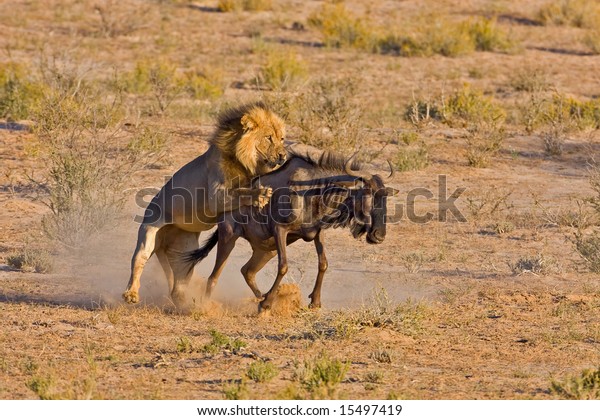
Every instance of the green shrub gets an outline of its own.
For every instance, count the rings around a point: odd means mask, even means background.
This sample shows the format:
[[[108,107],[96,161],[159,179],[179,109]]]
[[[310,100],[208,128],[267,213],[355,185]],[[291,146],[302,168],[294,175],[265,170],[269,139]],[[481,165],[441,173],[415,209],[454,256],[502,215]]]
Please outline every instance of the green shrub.
[[[0,64],[0,118],[6,119],[10,121],[30,118],[32,109],[36,102],[44,95],[45,89],[44,85],[36,82],[31,78],[29,70],[23,66],[13,63]]]
[[[552,381],[550,388],[551,392],[561,398],[577,400],[595,400],[600,399],[600,368],[595,370],[589,369],[582,371],[580,375],[571,377],[563,381]]]
[[[422,55],[430,55],[437,54],[449,57],[455,57],[467,54],[475,50],[475,45],[467,26],[463,24],[452,23],[442,19],[437,19],[427,26],[424,32],[421,36],[421,50],[425,53]]]
[[[374,37],[369,29],[369,25],[360,19],[355,17],[347,10],[343,4],[324,4],[320,9],[309,16],[308,23],[319,30],[323,37],[324,43],[329,47],[341,48],[345,47],[349,47],[368,50],[373,46]]]
[[[305,361],[303,367],[297,373],[304,388],[314,396],[319,397],[334,398],[338,384],[344,380],[345,376],[349,369],[349,364],[338,359],[332,358],[328,354],[323,352],[317,357],[311,360]]]
[[[221,12],[244,11],[264,11],[272,9],[272,0],[220,0],[217,7]]]
[[[403,172],[424,169],[429,165],[429,154],[427,146],[424,142],[420,142],[418,146],[414,147],[410,146],[405,147],[398,151],[394,160],[393,163],[398,171]]]
[[[474,89],[469,85],[465,84],[462,89],[456,90],[452,96],[445,102],[443,111],[445,122],[451,125],[461,125],[465,126],[469,123],[476,123],[485,122],[490,124],[495,123],[497,124],[505,118],[505,112],[500,106],[495,104],[490,98],[485,96],[481,91]]]
[[[295,53],[289,52],[276,51],[269,54],[265,65],[261,68],[259,76],[259,83],[273,90],[287,90],[299,84],[306,77],[307,73],[306,65],[296,57]]]
[[[203,346],[202,350],[207,353],[212,354],[216,353],[220,350],[238,351],[247,346],[247,343],[242,340],[238,338],[233,339],[224,334],[221,333],[216,330],[211,330],[209,333],[211,337],[211,342]]]
[[[475,49],[478,51],[494,51],[507,52],[511,50],[515,47],[514,41],[510,40],[507,34],[498,27],[495,19],[481,18],[473,22],[469,22],[467,30],[474,44]]]
[[[586,0],[562,0],[549,2],[538,11],[538,19],[544,25],[565,25],[583,28],[592,28],[597,27],[600,22],[600,6],[597,2]]]
[[[584,261],[588,269],[593,273],[600,274],[600,236],[597,232],[589,235],[585,235],[578,233],[575,239],[575,246],[577,251]]]
[[[223,392],[225,399],[230,400],[243,400],[249,398],[249,392],[246,384],[242,379],[237,381],[229,381],[223,388]]]
[[[222,79],[221,74],[215,71],[207,71],[189,70],[184,73],[179,82],[190,97],[194,99],[216,99],[222,96],[226,85]]]
[[[476,167],[487,167],[490,163],[491,159],[495,157],[501,149],[505,136],[504,127],[500,124],[493,121],[491,122],[484,122],[468,127],[467,144],[466,156],[469,166]]]
[[[251,380],[258,383],[262,383],[267,382],[274,378],[278,375],[279,371],[275,365],[270,362],[260,361],[256,361],[250,364],[246,372],[246,376]]]
[[[194,350],[192,342],[190,338],[186,336],[182,336],[177,339],[176,345],[176,349],[178,353],[192,353]]]

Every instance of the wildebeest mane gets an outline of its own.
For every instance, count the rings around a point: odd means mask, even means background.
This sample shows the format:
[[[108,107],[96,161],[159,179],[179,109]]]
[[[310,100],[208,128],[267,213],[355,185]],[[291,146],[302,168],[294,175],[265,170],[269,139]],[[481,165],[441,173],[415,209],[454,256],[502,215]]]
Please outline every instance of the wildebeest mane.
[[[315,160],[312,156],[296,155],[291,152],[291,157],[297,157],[302,159],[321,169],[331,171],[345,171],[345,166],[348,158],[340,153],[329,151],[325,151]],[[352,170],[359,170],[363,168],[361,164],[358,160],[353,160],[351,167]]]

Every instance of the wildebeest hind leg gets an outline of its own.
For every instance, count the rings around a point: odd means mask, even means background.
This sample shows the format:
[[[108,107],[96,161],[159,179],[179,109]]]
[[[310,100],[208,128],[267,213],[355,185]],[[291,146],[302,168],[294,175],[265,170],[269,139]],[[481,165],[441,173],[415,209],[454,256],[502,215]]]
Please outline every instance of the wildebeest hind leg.
[[[276,251],[266,251],[258,249],[253,252],[251,259],[242,267],[241,272],[245,278],[246,282],[253,292],[257,298],[261,298],[262,294],[258,288],[255,281],[256,275],[264,266],[268,262],[276,255]]]
[[[219,226],[218,237],[217,254],[213,270],[208,278],[206,287],[205,296],[206,298],[210,298],[212,291],[216,284],[221,274],[227,260],[235,246],[235,243],[239,236],[233,230],[233,226],[224,222]]]
[[[198,248],[198,241],[199,233],[186,231],[179,229],[173,229],[165,240],[166,242],[166,256],[170,267],[173,273],[173,286],[171,289],[171,298],[178,309],[184,309],[186,305],[185,292],[194,271],[189,269],[189,265],[182,260],[181,255],[182,255]]]

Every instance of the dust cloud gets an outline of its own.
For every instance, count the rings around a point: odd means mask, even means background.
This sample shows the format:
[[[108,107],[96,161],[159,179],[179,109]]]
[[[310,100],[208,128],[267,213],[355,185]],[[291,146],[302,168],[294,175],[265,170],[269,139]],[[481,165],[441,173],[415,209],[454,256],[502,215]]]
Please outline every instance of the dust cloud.
[[[51,295],[55,302],[87,307],[98,307],[124,305],[121,296],[127,285],[130,272],[130,259],[136,244],[138,225],[128,218],[80,249],[67,252],[59,258],[59,265],[53,287],[46,292]],[[385,287],[392,299],[400,301],[409,298],[421,299],[427,294],[423,291],[398,280],[398,267],[384,263],[373,269],[372,263],[369,270],[361,256],[367,252],[376,252],[376,247],[386,247],[385,242],[381,245],[350,251],[348,245],[352,240],[344,230],[329,231],[326,246],[329,265],[322,288],[322,304],[326,310],[357,307],[368,299],[375,287]],[[212,302],[202,302],[206,280],[212,269],[216,254],[216,249],[201,263],[197,266],[188,288],[187,296],[197,309],[208,314],[219,315],[230,312],[245,314],[257,314],[258,302],[244,281],[240,269],[250,257],[252,249],[244,239],[239,239],[233,252],[214,290]],[[283,282],[285,292],[279,298],[287,308],[282,312],[290,312],[294,306],[306,305],[317,275],[317,258],[313,243],[298,241],[288,247],[288,259],[289,271]],[[156,258],[152,257],[146,265],[141,279],[140,305],[158,307],[168,311],[175,309],[170,299],[167,280]],[[276,275],[278,258],[273,258],[257,276],[257,284],[263,293],[269,290]],[[207,237],[207,232],[201,234],[200,241]]]

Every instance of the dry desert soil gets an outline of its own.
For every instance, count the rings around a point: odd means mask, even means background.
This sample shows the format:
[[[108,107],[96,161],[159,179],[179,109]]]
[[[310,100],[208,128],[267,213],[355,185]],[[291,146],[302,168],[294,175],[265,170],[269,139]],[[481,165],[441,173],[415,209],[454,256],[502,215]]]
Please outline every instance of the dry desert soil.
[[[556,398],[598,398],[599,375],[576,381],[600,366],[600,280],[592,264],[600,253],[587,254],[587,262],[576,248],[577,238],[592,241],[598,221],[593,183],[600,125],[600,27],[597,2],[574,2],[573,19],[544,18],[548,1],[448,1],[369,0],[340,2],[281,0],[239,2],[240,10],[222,11],[218,7],[236,1],[4,1],[0,4],[0,399],[282,399],[292,398],[389,399],[555,399]],[[135,192],[160,185],[180,167],[206,150],[215,117],[222,108],[264,98],[285,116],[290,138],[350,154],[354,148],[378,171],[385,172],[388,159],[398,169],[389,184],[400,191],[389,207],[405,209],[412,196],[423,187],[434,194],[416,197],[416,214],[431,211],[436,217],[426,224],[404,215],[390,223],[382,245],[370,245],[342,229],[327,231],[327,253],[330,264],[323,287],[323,309],[310,311],[306,306],[318,265],[312,243],[297,243],[289,248],[290,271],[284,280],[291,295],[281,295],[280,310],[267,316],[257,316],[256,305],[238,270],[250,254],[250,247],[240,239],[211,302],[201,302],[203,283],[215,256],[198,266],[188,294],[198,304],[185,314],[176,312],[168,297],[168,286],[157,262],[151,259],[142,278],[141,303],[129,306],[121,301],[138,227],[133,218],[144,210],[135,204]],[[102,215],[105,221],[84,244],[67,244],[60,231],[51,236],[41,220],[53,220],[49,206],[60,188],[51,170],[64,170],[58,158],[84,145],[52,141],[72,129],[84,138],[90,133],[104,133],[93,141],[115,141],[90,153],[102,161],[95,173],[109,173],[121,178],[126,200],[122,208]],[[94,115],[89,106],[119,101],[117,116],[95,130],[71,115]],[[465,189],[455,202],[465,220],[438,217],[443,175],[448,196],[459,187]],[[147,160],[134,170],[124,170],[119,156],[132,148],[131,137],[141,131],[150,139],[133,151]],[[259,286],[265,290],[273,279],[277,265],[273,261],[259,274]],[[36,267],[14,265],[27,252],[43,261]],[[471,44],[478,23],[493,41]],[[300,290],[302,307],[296,310],[290,302]],[[77,231],[79,224],[67,220],[67,230]],[[106,187],[96,180],[94,194]],[[93,161],[85,152],[81,166]]]

